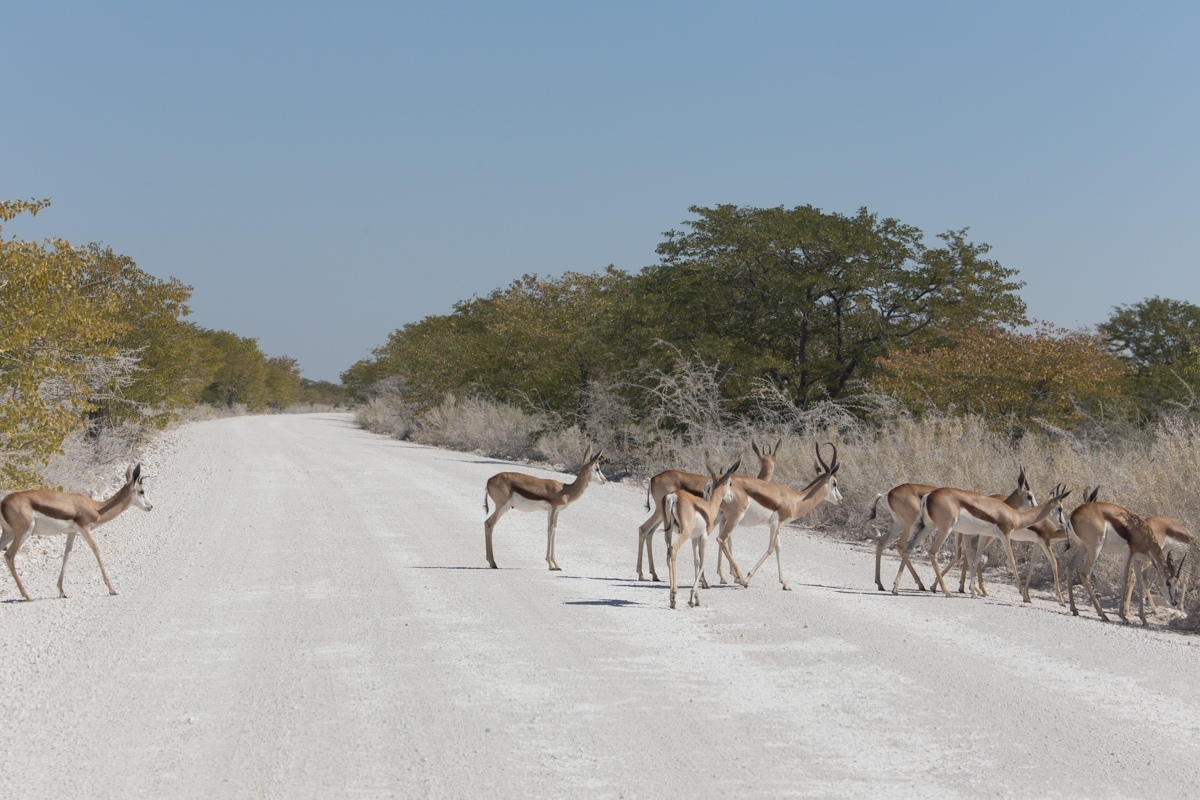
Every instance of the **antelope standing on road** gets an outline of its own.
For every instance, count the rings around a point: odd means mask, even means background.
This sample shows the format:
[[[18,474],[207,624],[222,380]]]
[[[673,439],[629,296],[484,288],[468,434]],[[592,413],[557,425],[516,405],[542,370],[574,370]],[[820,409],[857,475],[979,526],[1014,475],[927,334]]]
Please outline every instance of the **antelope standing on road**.
[[[732,499],[730,481],[740,464],[740,459],[719,476],[716,470],[706,464],[711,477],[700,496],[681,490],[670,493],[664,498],[663,519],[664,536],[666,540],[670,587],[670,608],[676,608],[677,582],[677,564],[680,547],[685,541],[692,540],[695,569],[695,578],[689,600],[689,606],[699,606],[699,584],[703,569],[707,540],[716,522],[721,504]]]
[[[644,550],[652,580],[658,581],[654,565],[652,535],[663,520],[663,505],[665,497],[672,492],[681,490],[700,496],[710,478],[703,475],[671,469],[659,473],[652,477],[648,487],[646,508],[653,511],[651,515],[639,528],[637,572],[639,581],[643,580],[642,559]],[[752,448],[760,462],[759,479],[770,480],[775,468],[777,455],[782,442],[781,437],[773,449],[768,445],[760,447],[752,441]],[[718,556],[718,569],[722,584],[726,582],[721,569],[721,552]],[[744,476],[734,476],[732,480],[736,484]]]
[[[568,484],[555,480],[514,472],[505,472],[494,475],[487,481],[484,505],[484,511],[488,511],[488,497],[494,502],[496,509],[485,521],[485,543],[487,560],[491,568],[496,569],[492,541],[493,529],[500,518],[511,508],[523,511],[548,511],[548,538],[546,556],[550,571],[562,570],[555,559],[555,535],[558,516],[561,510],[580,498],[593,479],[600,483],[605,482],[605,477],[597,465],[603,451],[591,455],[590,445],[586,450],[575,480]]]
[[[104,581],[111,595],[116,594],[105,568],[99,549],[92,532],[112,520],[132,505],[149,512],[153,506],[146,497],[140,463],[128,467],[124,485],[107,500],[98,501],[83,495],[49,490],[33,490],[14,492],[0,500],[0,550],[4,550],[8,568],[21,594],[27,602],[31,599],[16,571],[15,557],[29,536],[67,535],[67,539],[58,583],[59,597],[66,597],[63,585],[67,561],[77,535],[82,534],[95,555]]]

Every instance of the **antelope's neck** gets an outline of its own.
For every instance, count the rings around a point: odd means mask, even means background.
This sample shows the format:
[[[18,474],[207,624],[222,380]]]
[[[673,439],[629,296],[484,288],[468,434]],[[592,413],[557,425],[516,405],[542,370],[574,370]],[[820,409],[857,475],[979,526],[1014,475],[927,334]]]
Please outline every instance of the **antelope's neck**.
[[[99,503],[97,510],[99,516],[96,525],[105,524],[126,510],[132,501],[132,488],[130,484],[126,484],[107,500]]]

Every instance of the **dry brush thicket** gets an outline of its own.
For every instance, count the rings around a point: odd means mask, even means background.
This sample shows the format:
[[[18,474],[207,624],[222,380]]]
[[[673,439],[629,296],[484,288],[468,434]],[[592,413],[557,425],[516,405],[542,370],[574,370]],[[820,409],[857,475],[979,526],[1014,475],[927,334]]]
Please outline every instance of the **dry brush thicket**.
[[[751,441],[772,442],[783,437],[774,480],[801,487],[814,476],[814,443],[830,441],[837,445],[843,465],[838,483],[846,500],[839,506],[821,505],[804,522],[833,534],[859,540],[872,539],[891,522],[881,503],[878,519],[867,521],[875,496],[906,480],[992,492],[1011,492],[1019,469],[1024,466],[1039,500],[1061,481],[1075,490],[1067,508],[1081,497],[1083,487],[1101,485],[1100,500],[1118,503],[1141,515],[1166,514],[1188,520],[1200,519],[1200,500],[1195,487],[1200,471],[1200,420],[1184,413],[1145,427],[1094,424],[1076,431],[1001,428],[981,417],[931,413],[915,417],[884,396],[863,394],[855,401],[801,409],[764,387],[753,400],[757,410],[752,421],[723,411],[717,374],[700,363],[683,362],[675,373],[657,375],[643,387],[650,402],[636,414],[619,386],[591,386],[577,420],[480,398],[448,398],[438,406],[420,413],[393,388],[382,387],[357,412],[358,423],[367,429],[420,443],[568,467],[576,464],[587,443],[605,448],[605,470],[611,475],[642,480],[665,468],[703,471],[706,455],[715,463],[729,463],[739,454],[749,454]],[[1098,589],[1112,598],[1120,587],[1119,564],[1102,558],[1094,575]],[[1051,584],[1050,566],[1040,556],[1034,585]],[[1008,580],[1005,559],[992,557],[993,580]],[[1200,591],[1189,596],[1190,611],[1200,610]],[[743,472],[757,470],[751,458]],[[1027,555],[1017,555],[1023,570]]]

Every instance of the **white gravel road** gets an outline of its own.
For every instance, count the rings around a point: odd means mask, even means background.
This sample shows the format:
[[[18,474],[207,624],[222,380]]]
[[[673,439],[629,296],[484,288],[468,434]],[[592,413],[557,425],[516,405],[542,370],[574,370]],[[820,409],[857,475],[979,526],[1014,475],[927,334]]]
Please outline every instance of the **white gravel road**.
[[[505,466],[494,460],[391,441],[359,431],[345,415],[240,417],[196,424],[168,433],[146,462],[153,513],[130,510],[98,536],[118,597],[108,597],[88,548],[76,546],[67,578],[68,600],[56,599],[58,540],[17,559],[35,602],[19,602],[10,578],[0,574],[0,753],[0,798],[562,797],[1191,796],[1200,793],[1200,652],[1189,636],[1070,617],[1043,594],[1027,607],[1002,585],[989,600],[875,592],[872,551],[795,530],[784,532],[784,562],[794,592],[781,592],[769,565],[750,589],[719,587],[703,593],[703,608],[669,611],[665,585],[635,581],[636,528],[645,516],[639,485],[597,485],[561,516],[557,548],[562,573],[545,569],[544,515],[509,513],[496,528],[497,571],[486,569],[482,532],[484,481]],[[737,542],[739,558],[752,561],[766,545],[766,529],[750,529]]]

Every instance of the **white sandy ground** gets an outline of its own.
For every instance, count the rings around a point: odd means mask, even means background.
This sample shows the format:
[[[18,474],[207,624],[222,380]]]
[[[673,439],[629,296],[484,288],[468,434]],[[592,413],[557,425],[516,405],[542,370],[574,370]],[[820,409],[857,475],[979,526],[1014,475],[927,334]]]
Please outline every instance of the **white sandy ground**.
[[[562,573],[544,568],[544,515],[510,512],[496,528],[498,571],[486,569],[482,532],[484,481],[504,466],[494,460],[391,441],[357,430],[346,415],[237,417],[192,425],[166,435],[146,463],[154,512],[129,511],[99,535],[118,596],[108,597],[87,546],[75,546],[63,601],[54,591],[60,541],[17,559],[35,602],[21,603],[6,573],[0,579],[0,798],[548,797],[1193,796],[1200,793],[1200,648],[1189,636],[1071,617],[1042,593],[1030,607],[1000,584],[989,600],[875,592],[872,551],[792,529],[784,533],[783,556],[793,592],[781,592],[770,564],[748,589],[721,587],[705,592],[700,609],[668,610],[665,584],[635,581],[636,527],[644,517],[642,488],[631,485],[597,485],[562,515],[557,550]],[[766,546],[766,530],[742,530],[735,549],[749,566]],[[680,558],[684,576],[691,574],[690,550]]]

